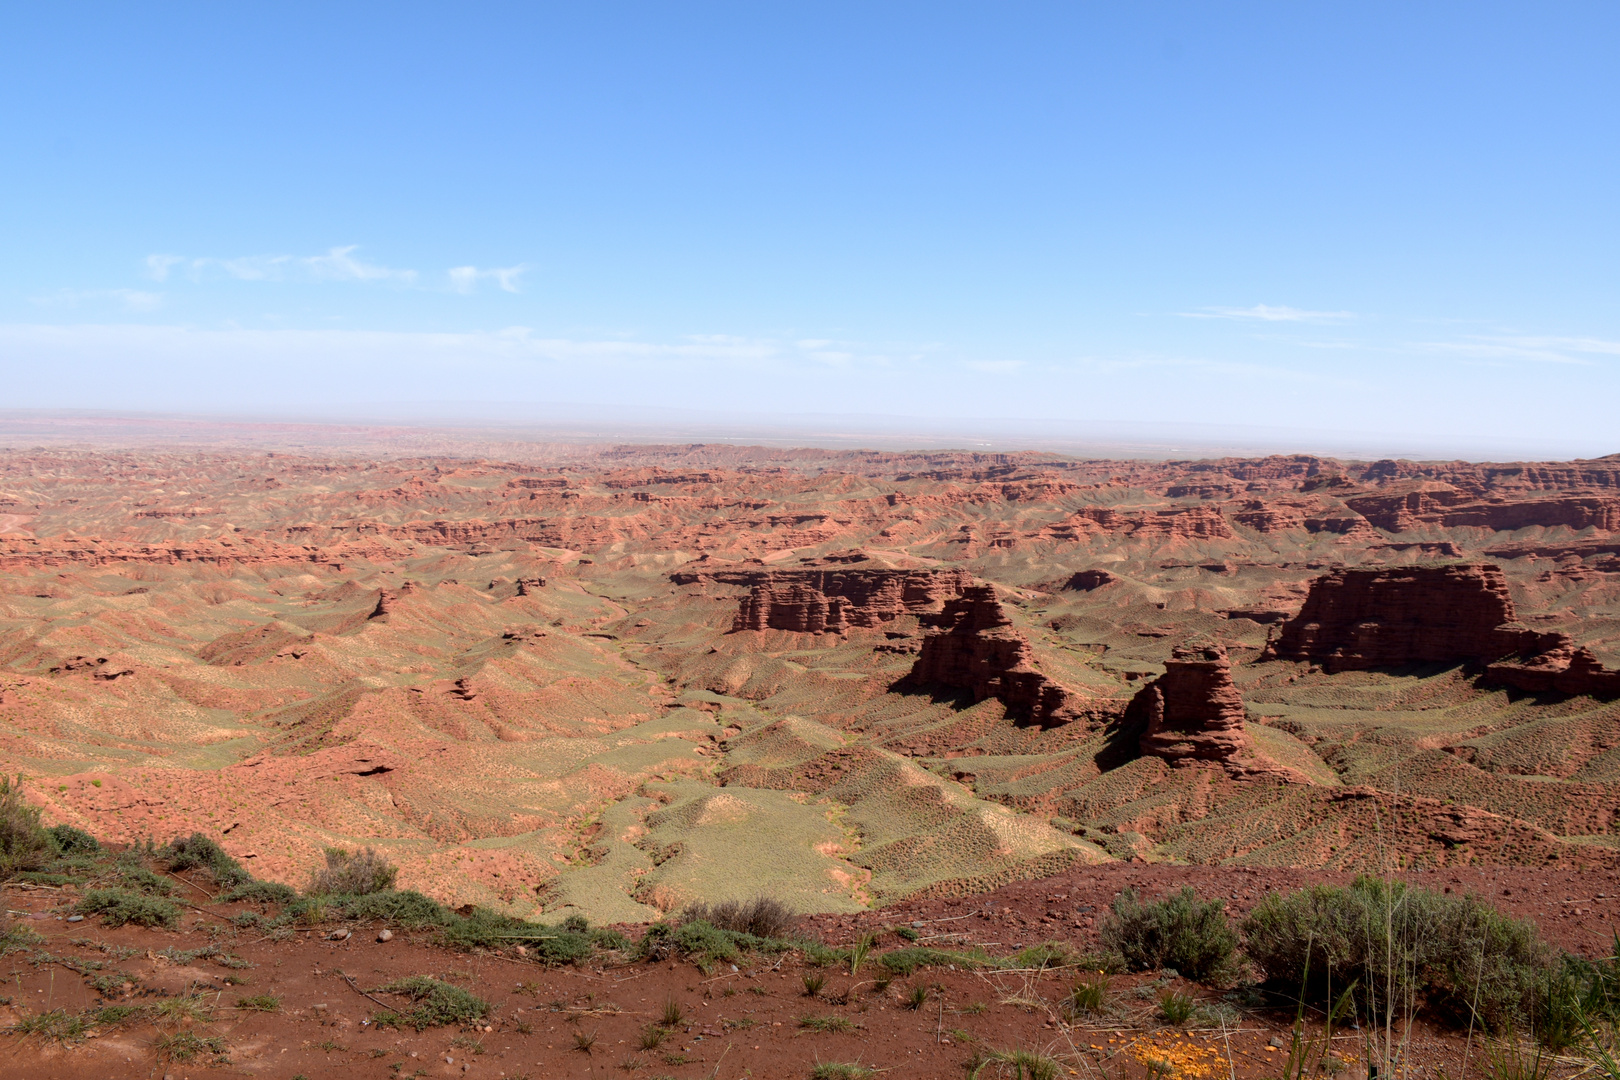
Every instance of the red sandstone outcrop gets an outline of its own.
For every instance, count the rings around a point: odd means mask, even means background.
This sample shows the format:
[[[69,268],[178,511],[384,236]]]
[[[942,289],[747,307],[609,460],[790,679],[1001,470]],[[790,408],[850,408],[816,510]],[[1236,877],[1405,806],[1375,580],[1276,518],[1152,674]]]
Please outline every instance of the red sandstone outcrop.
[[[1430,663],[1466,662],[1487,665],[1485,680],[1535,692],[1620,697],[1620,673],[1605,669],[1588,649],[1576,648],[1568,635],[1538,633],[1519,624],[1501,569],[1493,564],[1460,564],[1445,566],[1339,570],[1315,580],[1300,612],[1268,646],[1263,658],[1318,661],[1330,672]]]
[[[1124,535],[1136,539],[1164,540],[1185,539],[1230,539],[1234,536],[1228,523],[1219,511],[1211,507],[1190,507],[1129,513],[1107,508],[1093,508],[1078,510],[1069,520],[1068,524],[1085,528],[1089,526],[1099,531]]]
[[[1367,495],[1344,499],[1345,504],[1379,528],[1396,532],[1427,527],[1481,527],[1499,532],[1535,526],[1544,527],[1564,526],[1575,530],[1594,528],[1605,531],[1620,531],[1620,498],[1598,496],[1516,501],[1497,499],[1480,503],[1447,484],[1426,484],[1420,489],[1397,494]]]
[[[1067,591],[1092,591],[1119,580],[1116,576],[1108,571],[1097,569],[1089,569],[1074,573],[1062,587]]]
[[[1236,779],[1278,779],[1290,782],[1310,782],[1302,775],[1256,753],[1245,728],[1246,711],[1240,693],[1232,682],[1226,650],[1218,646],[1199,648],[1177,646],[1166,664],[1166,673],[1139,691],[1126,709],[1126,726],[1142,725],[1139,746],[1142,753],[1159,757],[1176,766],[1205,762],[1221,765]]]
[[[972,576],[965,570],[902,569],[874,568],[866,569],[833,569],[690,571],[670,575],[675,584],[711,582],[748,585],[752,593],[741,602],[732,631],[776,629],[805,633],[844,633],[854,627],[873,628],[903,615],[921,615],[937,611],[941,603],[972,585]]]
[[[1028,642],[1005,615],[993,585],[964,587],[960,596],[947,602],[942,613],[923,617],[926,632],[921,651],[910,673],[896,685],[901,689],[944,687],[970,691],[977,702],[996,696],[1021,723],[1046,728],[1063,725],[1088,715],[1083,699],[1035,669],[1033,652]]]
[[[1551,692],[1573,696],[1588,695],[1607,698],[1620,697],[1620,671],[1606,669],[1588,648],[1577,647],[1568,635],[1561,633],[1537,635],[1538,640],[1525,657],[1494,663],[1486,668],[1486,681],[1510,686],[1533,693]]]
[[[1315,580],[1299,614],[1283,626],[1281,633],[1267,648],[1266,658],[1316,661],[1332,672],[1425,663],[1471,662],[1489,663],[1534,647],[1539,634],[1518,625],[1501,568],[1490,564],[1338,570]]]

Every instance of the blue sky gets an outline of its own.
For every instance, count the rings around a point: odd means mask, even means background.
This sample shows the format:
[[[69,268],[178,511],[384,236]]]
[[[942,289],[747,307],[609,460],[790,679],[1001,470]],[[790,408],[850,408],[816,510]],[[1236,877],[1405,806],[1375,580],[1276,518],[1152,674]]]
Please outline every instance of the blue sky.
[[[417,410],[578,402],[755,417],[808,412],[1155,425],[1207,424],[1364,432],[1417,444],[1476,443],[1591,454],[1620,451],[1620,246],[1619,8],[1611,4],[1134,4],[8,5],[0,15],[0,407],[335,413],[404,403]]]

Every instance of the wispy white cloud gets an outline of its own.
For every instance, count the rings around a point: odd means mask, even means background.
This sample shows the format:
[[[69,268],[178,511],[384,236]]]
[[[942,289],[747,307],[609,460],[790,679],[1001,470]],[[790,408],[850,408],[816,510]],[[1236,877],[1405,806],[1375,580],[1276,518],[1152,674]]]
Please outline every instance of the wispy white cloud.
[[[1485,361],[1510,362],[1525,362],[1586,366],[1597,366],[1603,357],[1620,356],[1620,343],[1593,338],[1577,337],[1520,335],[1477,335],[1453,341],[1420,343],[1415,347],[1422,351],[1446,354]]]
[[[147,276],[155,281],[162,282],[167,280],[171,271],[174,266],[185,263],[186,259],[180,256],[164,254],[153,254],[146,257]]]
[[[76,307],[84,304],[99,305],[112,304],[124,311],[135,313],[151,312],[162,306],[164,298],[162,293],[123,288],[96,290],[78,290],[64,289],[30,298],[31,302],[39,306]]]
[[[201,256],[197,257],[160,253],[149,255],[144,261],[148,278],[161,282],[166,281],[181,272],[191,281],[201,281],[220,276],[244,282],[323,281],[381,282],[407,286],[416,285],[419,276],[416,270],[395,268],[367,261],[357,256],[358,245],[331,247],[323,254],[310,256],[274,255],[255,255],[232,257]]]
[[[1301,322],[1316,323],[1349,321],[1355,317],[1352,312],[1313,311],[1284,306],[1258,304],[1248,308],[1218,307],[1206,307],[1194,312],[1179,312],[1180,317],[1210,319],[1243,320],[1270,322]]]
[[[310,257],[300,260],[316,278],[326,280],[379,281],[393,280],[413,284],[417,277],[416,271],[395,269],[365,262],[353,256],[353,252],[357,250],[357,244],[344,247],[333,247],[324,255]]]
[[[448,271],[452,291],[464,294],[469,294],[475,291],[478,281],[485,279],[493,279],[501,290],[511,293],[519,292],[518,278],[528,269],[526,265],[521,264],[510,267],[480,268],[473,266],[454,267]]]

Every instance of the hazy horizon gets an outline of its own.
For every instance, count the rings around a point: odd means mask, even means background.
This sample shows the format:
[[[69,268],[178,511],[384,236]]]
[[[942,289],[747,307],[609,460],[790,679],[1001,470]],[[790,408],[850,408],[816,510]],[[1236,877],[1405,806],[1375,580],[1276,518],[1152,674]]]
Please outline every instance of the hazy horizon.
[[[0,408],[205,414],[350,415],[416,402],[448,417],[493,403],[712,413],[741,430],[756,416],[897,417],[960,431],[1027,424],[1081,443],[1125,426],[1158,444],[1210,425],[1216,445],[1284,431],[1282,444],[1547,457],[1620,448],[1617,163],[1620,74],[1606,52],[1620,25],[1614,6],[1173,4],[1147,7],[822,5],[812,8],[491,5],[469,8],[292,5],[137,9],[12,8],[5,14],[8,169],[0,177]]]

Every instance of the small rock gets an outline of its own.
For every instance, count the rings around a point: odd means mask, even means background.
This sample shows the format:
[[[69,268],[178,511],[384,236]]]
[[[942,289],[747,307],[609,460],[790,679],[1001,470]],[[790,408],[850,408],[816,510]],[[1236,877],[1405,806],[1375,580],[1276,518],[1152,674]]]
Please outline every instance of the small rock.
[[[493,1032],[493,1027],[487,1025],[482,1028],[485,1033],[489,1033]]]
[[[1276,1048],[1282,1048],[1284,1044],[1280,1037],[1273,1036],[1269,1041],[1269,1045]]]
[[[394,936],[391,930],[387,929],[383,929],[377,936],[377,941],[385,943],[391,940]]]
[[[521,957],[528,957],[528,948],[519,944],[515,949],[516,954]]]
[[[84,917],[81,915],[72,915],[65,920],[70,923],[75,923],[83,921]]]

